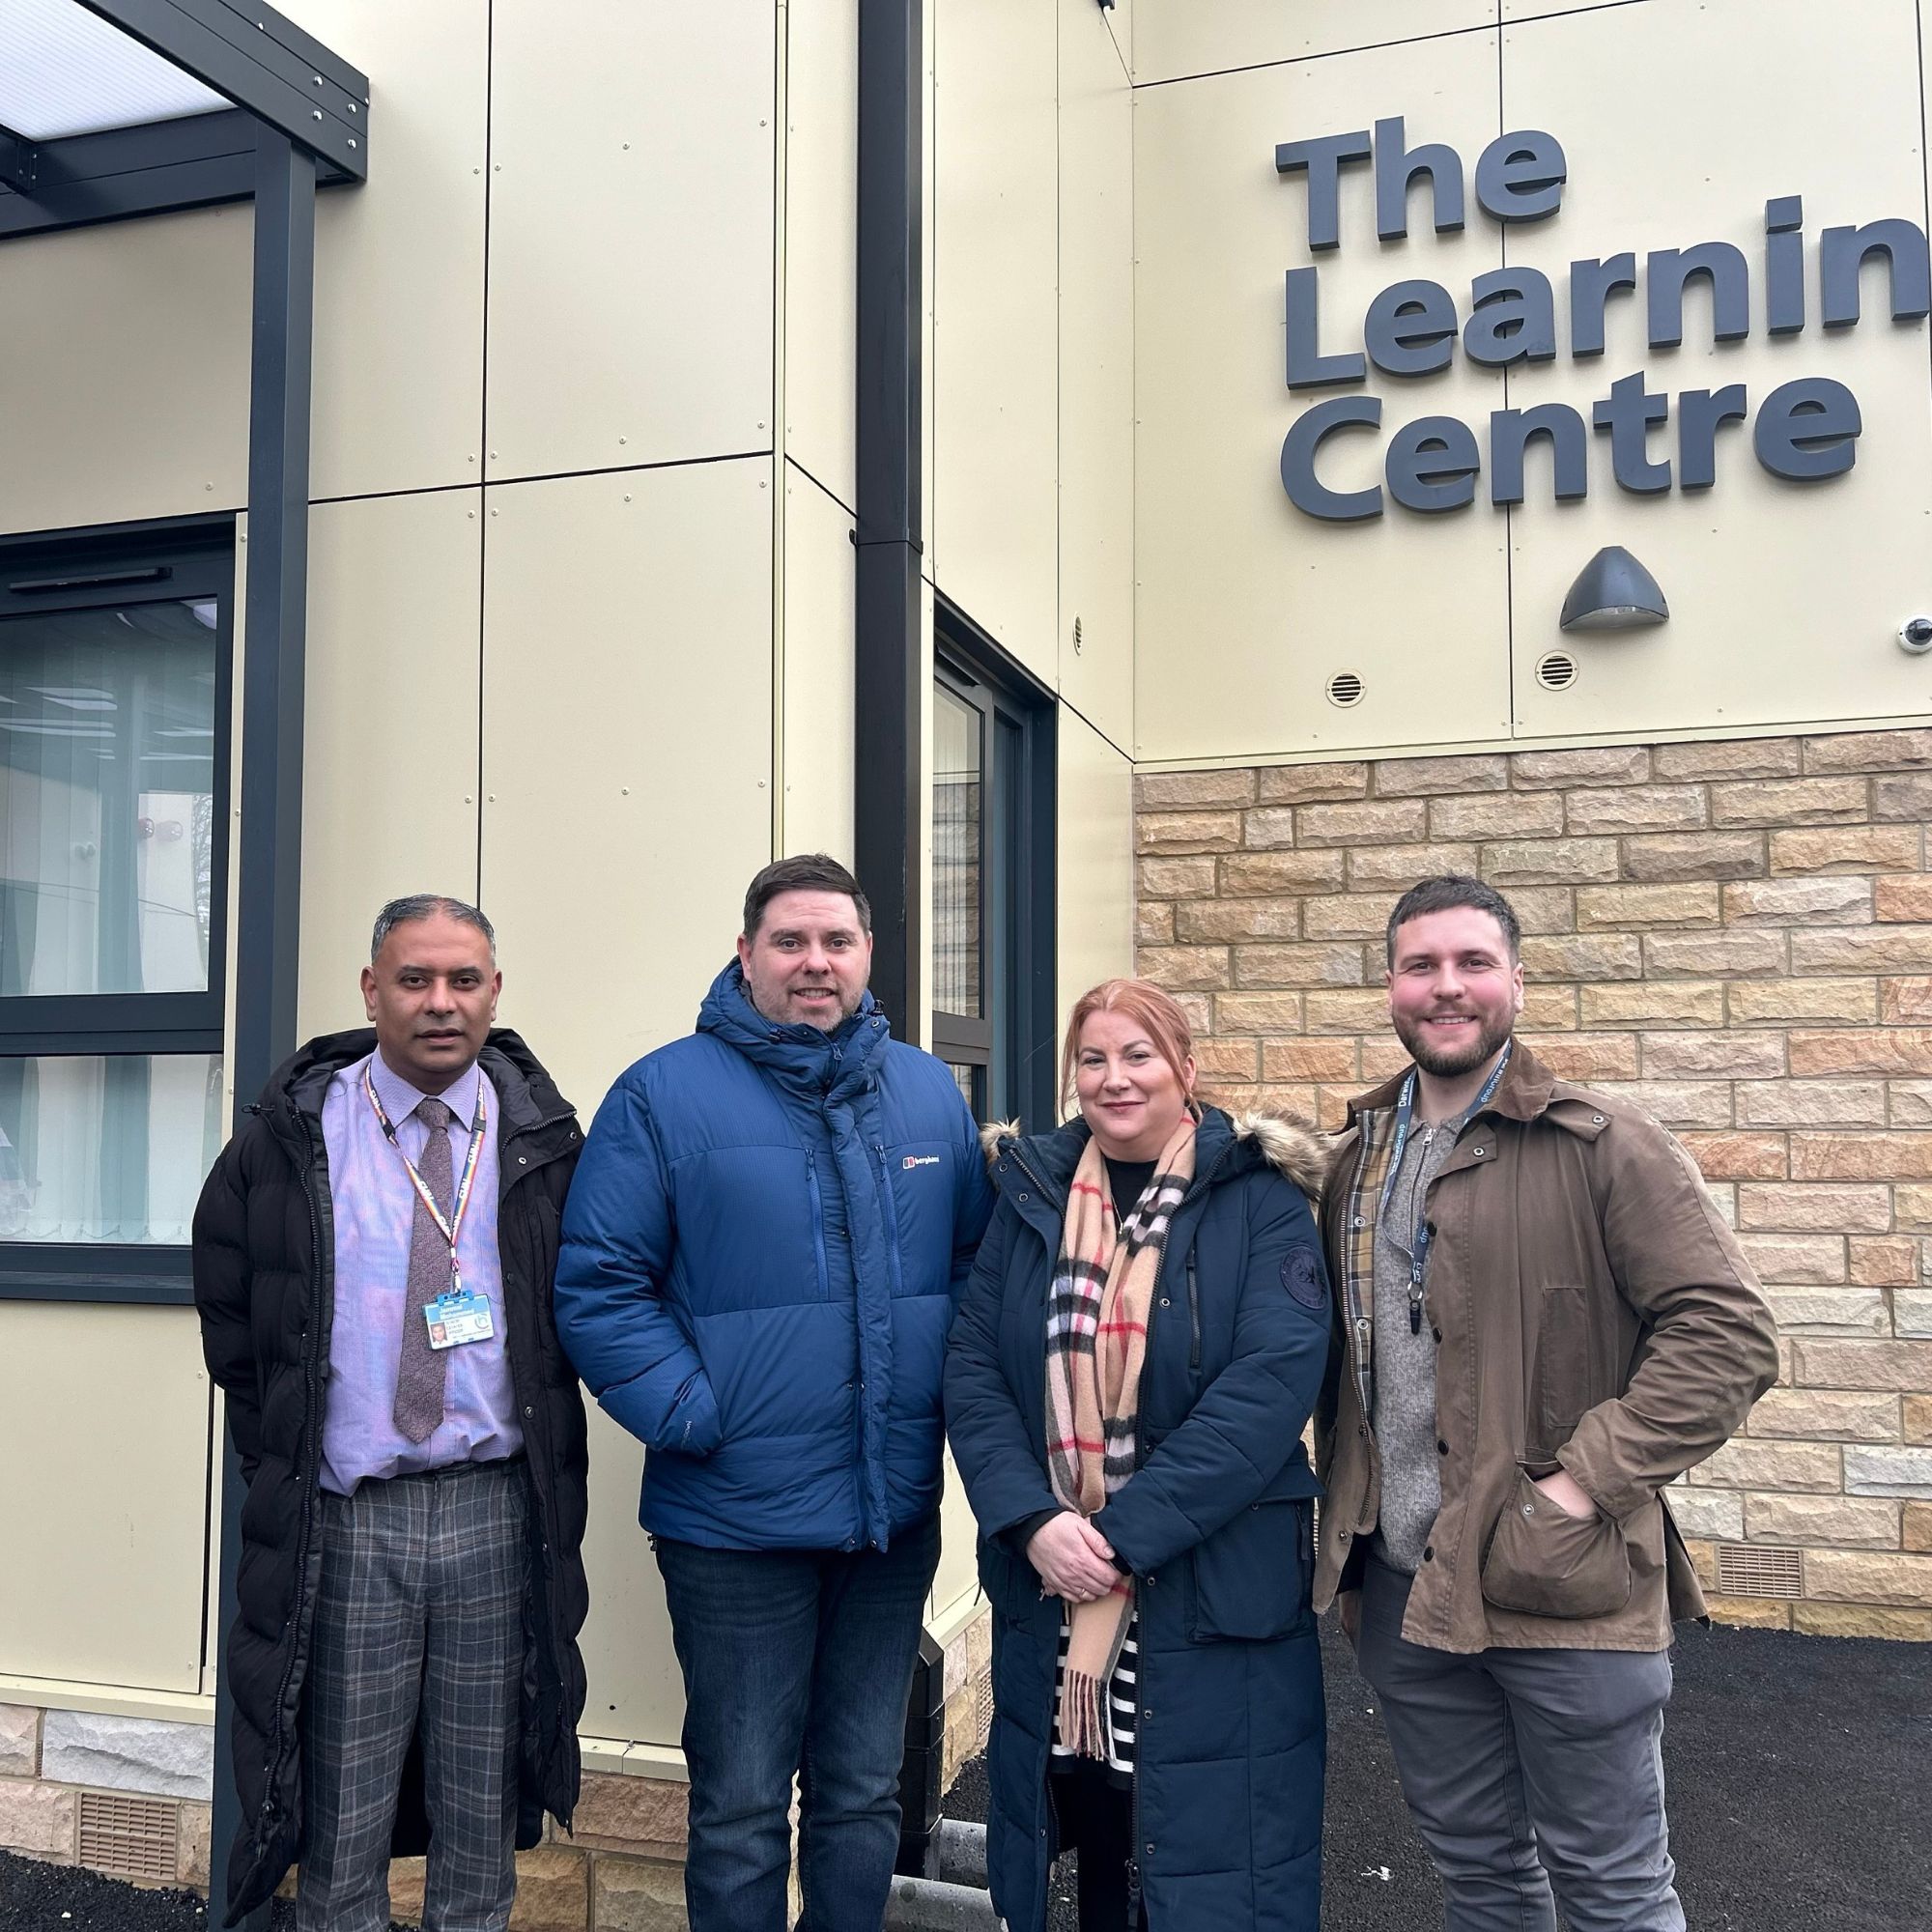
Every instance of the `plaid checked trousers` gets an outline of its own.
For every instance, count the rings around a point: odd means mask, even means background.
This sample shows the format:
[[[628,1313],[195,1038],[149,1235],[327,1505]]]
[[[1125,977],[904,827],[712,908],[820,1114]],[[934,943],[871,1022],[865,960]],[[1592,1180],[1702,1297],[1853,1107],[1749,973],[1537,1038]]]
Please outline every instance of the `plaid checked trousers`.
[[[321,1592],[315,1623],[303,1738],[306,1831],[297,1900],[297,1932],[388,1932],[388,1860],[401,1774],[420,1716],[430,1835],[423,1924],[427,1932],[504,1932],[515,1893],[514,1839],[518,1804],[518,1726],[524,1646],[523,1605],[526,1556],[525,1470],[520,1463],[469,1465],[361,1484],[349,1498],[325,1492]]]

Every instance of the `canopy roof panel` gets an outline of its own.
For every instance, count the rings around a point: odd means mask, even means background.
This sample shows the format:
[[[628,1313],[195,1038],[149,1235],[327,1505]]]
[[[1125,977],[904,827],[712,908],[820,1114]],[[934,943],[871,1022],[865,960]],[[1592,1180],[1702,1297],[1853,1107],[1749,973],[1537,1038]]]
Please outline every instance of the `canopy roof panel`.
[[[0,127],[29,141],[39,142],[228,109],[232,102],[92,12],[78,0],[0,0]]]

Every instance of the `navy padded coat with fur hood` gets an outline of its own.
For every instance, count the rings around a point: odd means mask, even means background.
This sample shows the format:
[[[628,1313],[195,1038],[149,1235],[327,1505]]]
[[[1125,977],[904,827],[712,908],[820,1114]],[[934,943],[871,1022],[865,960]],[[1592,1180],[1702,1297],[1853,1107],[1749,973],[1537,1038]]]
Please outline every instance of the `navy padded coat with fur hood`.
[[[1175,1215],[1151,1315],[1140,1404],[1140,1467],[1094,1521],[1135,1574],[1140,1619],[1134,1847],[1151,1932],[1315,1932],[1320,1917],[1320,1856],[1325,1732],[1319,1647],[1311,1608],[1313,1476],[1301,1442],[1329,1348],[1329,1293],[1309,1196],[1319,1190],[1324,1151],[1311,1133],[1270,1116],[1231,1117],[1208,1107],[1198,1131],[1196,1179]],[[993,1902],[1011,1932],[1043,1932],[1049,1866],[1059,1848],[1048,1766],[1062,1607],[1005,1532],[1056,1504],[1044,1464],[1045,1308],[1068,1189],[1089,1131],[1078,1120],[1049,1135],[997,1139],[993,1168],[1001,1198],[953,1334],[945,1379],[949,1438],[980,1528],[980,1571],[994,1614],[988,1861]]]

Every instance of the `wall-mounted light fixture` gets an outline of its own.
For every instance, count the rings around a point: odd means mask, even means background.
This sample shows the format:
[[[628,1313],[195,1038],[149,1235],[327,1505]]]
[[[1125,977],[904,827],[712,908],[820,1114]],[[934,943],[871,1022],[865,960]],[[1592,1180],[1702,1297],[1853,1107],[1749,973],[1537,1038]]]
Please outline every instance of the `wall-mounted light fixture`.
[[[1599,551],[1577,577],[1566,597],[1559,623],[1564,630],[1620,630],[1665,623],[1669,608],[1654,576],[1625,548],[1612,545]]]

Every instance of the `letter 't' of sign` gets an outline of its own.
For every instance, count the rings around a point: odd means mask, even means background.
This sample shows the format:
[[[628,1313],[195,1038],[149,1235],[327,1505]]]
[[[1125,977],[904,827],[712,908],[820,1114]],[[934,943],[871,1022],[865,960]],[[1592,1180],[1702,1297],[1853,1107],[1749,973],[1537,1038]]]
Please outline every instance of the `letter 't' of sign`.
[[[1339,171],[1344,164],[1370,159],[1372,152],[1370,130],[1364,129],[1343,134],[1278,144],[1275,156],[1278,173],[1286,175],[1306,170],[1308,177],[1308,245],[1313,252],[1339,246]]]
[[[1382,493],[1378,485],[1349,493],[1330,490],[1317,479],[1313,463],[1321,443],[1336,431],[1352,427],[1378,428],[1382,412],[1381,399],[1371,396],[1339,397],[1313,406],[1301,415],[1286,435],[1280,461],[1282,484],[1292,502],[1306,514],[1322,520],[1342,522],[1363,521],[1383,514]]]

